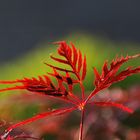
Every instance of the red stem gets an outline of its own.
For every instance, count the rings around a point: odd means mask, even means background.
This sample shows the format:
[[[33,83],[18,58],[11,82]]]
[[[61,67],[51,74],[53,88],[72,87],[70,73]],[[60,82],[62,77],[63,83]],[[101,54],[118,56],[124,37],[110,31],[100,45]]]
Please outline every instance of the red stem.
[[[76,109],[78,107],[74,106],[70,108],[66,108],[55,110],[50,112],[46,112],[41,114],[39,114],[31,118],[27,119],[23,121],[13,125],[8,128],[5,132],[0,138],[4,138],[3,139],[7,137],[12,130],[20,126],[33,122],[39,119],[45,118],[45,117],[49,116],[49,117],[53,115],[62,115],[62,114],[70,112]]]
[[[122,104],[113,102],[92,102],[89,104],[94,104],[100,106],[107,107],[105,106],[110,106],[118,108],[124,111],[129,113],[133,113],[133,110],[127,107]]]
[[[76,106],[78,102],[78,106],[81,102],[81,100],[71,92],[69,92],[69,96],[73,98],[73,99],[77,99],[75,100],[76,102]],[[74,100],[69,100],[72,102]]]
[[[18,89],[22,90],[20,89],[26,89],[25,86],[14,86],[16,87],[12,87],[1,89],[0,88],[0,92],[2,92],[12,90],[20,90]]]
[[[81,112],[81,118],[80,127],[79,136],[79,140],[83,140],[83,127],[84,119],[85,109],[82,109]]]
[[[90,94],[84,102],[84,104],[88,104],[87,103],[95,94],[97,94],[98,90],[95,88]]]
[[[83,84],[82,80],[81,82],[80,80],[80,85],[82,93],[82,99],[85,99],[85,90]]]

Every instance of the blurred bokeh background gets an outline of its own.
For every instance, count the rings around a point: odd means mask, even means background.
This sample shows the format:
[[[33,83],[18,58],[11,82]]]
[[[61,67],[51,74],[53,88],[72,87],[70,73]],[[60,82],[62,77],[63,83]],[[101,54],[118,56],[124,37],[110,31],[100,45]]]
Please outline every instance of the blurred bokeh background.
[[[118,53],[118,56],[125,55],[132,55],[140,52],[140,7],[139,9],[140,2],[135,0],[119,0],[115,1],[109,0],[73,0],[69,1],[63,0],[59,1],[53,0],[39,0],[41,1],[33,0],[4,0],[0,2],[0,79],[5,80],[11,80],[17,78],[30,77],[44,74],[50,70],[42,63],[46,62],[50,62],[49,55],[51,52],[56,53],[56,47],[50,43],[61,40],[65,40],[69,43],[71,41],[87,55],[88,72],[85,84],[87,91],[94,89],[92,83],[94,77],[92,69],[95,65],[100,72],[102,64],[106,60],[112,60]],[[0,113],[0,117],[8,121],[15,120],[15,121],[30,117],[40,111],[38,108],[44,107],[45,101],[39,97],[38,102],[36,98],[29,103],[33,105],[31,107],[27,106],[23,106],[21,110],[16,110],[16,106],[13,100],[19,99],[20,105],[22,106],[21,96],[13,97],[9,92],[7,98],[1,93],[1,98],[4,103],[0,103],[1,107],[3,113]],[[134,123],[121,123],[129,116],[120,114],[117,118],[112,115],[118,123],[119,127],[112,132],[109,131],[100,138],[95,135],[95,140],[102,140],[105,136],[109,139],[114,140],[117,138],[121,140],[125,139],[132,140],[136,140],[140,139],[138,135],[140,124],[132,129],[131,125]],[[128,93],[129,96],[132,97],[131,90],[137,92],[136,96],[140,96],[139,90],[140,82],[140,75],[138,74],[128,78],[119,84],[115,84],[112,88],[124,94]],[[129,65],[136,66],[140,65],[140,59],[136,59],[126,64],[125,67]],[[99,115],[102,119],[104,116],[96,110],[94,117]],[[44,135],[45,131],[41,132],[35,132],[40,136]],[[139,104],[134,107],[137,113],[139,109]],[[121,129],[125,131],[126,135],[122,137]],[[107,134],[110,133],[115,137],[108,138]],[[57,120],[57,124],[62,123],[61,120]],[[107,112],[115,113],[111,109]],[[60,128],[56,128],[56,132],[60,131]],[[8,118],[9,114],[13,117]],[[28,109],[28,115],[25,113]],[[101,125],[98,124],[96,129]],[[98,134],[101,135],[100,129]],[[23,96],[23,100],[27,99]],[[136,122],[140,122],[139,118]],[[92,131],[96,131],[94,127]],[[45,129],[47,133],[49,129]],[[52,136],[52,139],[57,139]],[[14,117],[10,114],[16,115]],[[7,106],[5,109],[5,103]],[[48,134],[46,133],[46,139]],[[102,126],[98,128],[102,128]],[[92,140],[92,138],[88,139]]]

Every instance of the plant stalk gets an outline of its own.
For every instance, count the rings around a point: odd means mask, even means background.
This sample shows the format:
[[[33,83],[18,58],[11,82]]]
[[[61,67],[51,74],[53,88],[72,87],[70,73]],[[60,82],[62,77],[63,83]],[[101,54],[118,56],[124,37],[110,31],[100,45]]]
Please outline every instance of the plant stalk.
[[[83,129],[84,117],[85,111],[84,107],[81,111],[81,118],[80,127],[79,136],[79,140],[83,140]]]

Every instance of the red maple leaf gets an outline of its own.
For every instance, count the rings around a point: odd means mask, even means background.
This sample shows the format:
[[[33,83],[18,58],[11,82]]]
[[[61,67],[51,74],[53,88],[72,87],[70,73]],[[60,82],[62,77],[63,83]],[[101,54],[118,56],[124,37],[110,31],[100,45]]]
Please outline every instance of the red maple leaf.
[[[19,79],[12,81],[0,81],[1,84],[19,84],[5,89],[0,89],[0,92],[2,92],[10,90],[26,90],[32,92],[36,94],[42,94],[48,96],[50,96],[54,98],[59,99],[69,104],[69,107],[65,108],[57,109],[49,112],[41,113],[37,115],[13,125],[6,129],[4,133],[0,136],[1,140],[7,140],[14,139],[9,134],[12,130],[20,126],[36,121],[36,120],[52,116],[57,116],[74,111],[75,110],[80,110],[81,114],[81,119],[79,135],[79,140],[83,140],[83,126],[85,113],[85,109],[88,104],[102,106],[112,106],[120,109],[129,113],[133,113],[133,110],[121,104],[114,102],[107,102],[99,101],[101,102],[92,101],[91,99],[100,91],[111,86],[113,83],[121,81],[125,79],[126,77],[136,73],[140,73],[140,67],[135,68],[131,67],[129,67],[125,70],[118,72],[118,71],[123,64],[129,60],[132,59],[136,58],[140,56],[140,54],[132,56],[128,56],[119,58],[117,58],[111,62],[110,67],[108,67],[108,63],[106,61],[104,64],[102,69],[102,73],[100,75],[96,68],[93,69],[95,76],[95,80],[94,82],[95,88],[86,98],[85,93],[85,89],[83,83],[84,80],[86,75],[87,69],[86,60],[86,56],[83,57],[81,51],[76,49],[74,45],[71,42],[70,46],[64,41],[53,43],[59,45],[58,50],[58,54],[62,57],[60,58],[55,57],[52,55],[50,56],[52,60],[53,60],[59,63],[70,66],[70,69],[62,67],[58,67],[51,64],[45,63],[47,66],[51,67],[53,71],[52,73],[48,73],[48,75],[38,76],[38,78],[26,78],[19,80]],[[81,89],[81,98],[74,94],[73,89],[73,87],[77,84],[79,84]],[[52,76],[56,78],[58,84],[56,86],[51,80],[50,76]],[[64,74],[60,73],[60,71],[64,73]],[[74,76],[71,75],[75,75],[75,79]]]

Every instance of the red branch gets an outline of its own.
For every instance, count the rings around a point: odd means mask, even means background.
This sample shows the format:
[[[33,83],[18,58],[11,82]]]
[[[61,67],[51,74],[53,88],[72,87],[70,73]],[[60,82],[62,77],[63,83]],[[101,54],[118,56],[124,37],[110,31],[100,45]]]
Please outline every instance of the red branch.
[[[133,112],[133,110],[121,104],[113,102],[101,102],[103,101],[98,102],[94,101],[95,102],[90,102],[90,99],[93,97],[103,89],[110,87],[113,83],[118,82],[123,80],[129,76],[140,72],[140,66],[135,68],[131,67],[126,68],[126,69],[119,72],[120,67],[125,63],[131,59],[135,58],[140,57],[140,54],[138,54],[133,56],[119,57],[121,58],[116,57],[116,59],[112,60],[112,61],[108,67],[108,63],[106,60],[102,68],[102,72],[101,75],[95,67],[93,70],[95,77],[94,83],[95,87],[95,88],[87,97],[86,99],[85,94],[85,88],[83,84],[83,80],[84,81],[86,76],[87,70],[86,56],[84,54],[84,58],[80,50],[76,49],[74,44],[70,43],[70,45],[69,45],[64,41],[53,43],[59,45],[57,53],[60,57],[57,58],[52,55],[49,57],[55,62],[70,66],[69,69],[68,69],[64,67],[55,66],[51,64],[45,63],[47,66],[51,67],[53,71],[52,73],[48,73],[48,75],[38,76],[38,78],[24,78],[20,80],[19,79],[11,81],[6,81],[0,80],[0,84],[10,84],[14,86],[8,87],[9,88],[0,89],[0,92],[15,90],[25,90],[25,89],[36,94],[37,93],[47,96],[55,98],[60,99],[65,102],[72,105],[72,107],[59,109],[49,112],[42,113],[35,116],[26,120],[20,122],[9,127],[2,136],[0,136],[1,140],[11,140],[15,138],[10,137],[9,133],[14,129],[17,127],[36,121],[36,120],[55,115],[60,115],[71,112],[76,109],[81,111],[81,119],[79,135],[79,140],[83,140],[83,128],[85,113],[85,109],[87,104],[97,105],[102,107],[109,106],[118,108],[126,112],[131,113]],[[74,94],[73,89],[76,84],[79,84],[81,89],[81,98]],[[57,83],[58,84],[54,84],[51,79],[50,76],[52,76],[56,79]],[[72,76],[74,73],[75,77]]]

